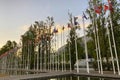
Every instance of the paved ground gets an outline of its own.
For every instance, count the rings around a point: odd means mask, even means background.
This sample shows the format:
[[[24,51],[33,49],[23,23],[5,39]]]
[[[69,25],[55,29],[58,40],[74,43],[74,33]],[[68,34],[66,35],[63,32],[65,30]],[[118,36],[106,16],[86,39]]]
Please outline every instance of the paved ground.
[[[59,72],[52,71],[52,72],[45,73],[33,74],[24,75],[12,76],[8,76],[0,77],[0,80],[21,80],[28,79],[41,78],[49,78],[58,77],[62,76],[60,77],[65,76],[75,75],[78,76],[85,76],[96,77],[107,78],[120,79],[120,76],[116,74],[115,76],[112,72],[106,71],[105,70],[104,74],[99,74],[98,72],[94,71],[93,71],[89,74],[84,71],[80,71],[80,73],[76,73],[76,71],[70,72],[66,71],[68,72],[63,72],[59,71]]]

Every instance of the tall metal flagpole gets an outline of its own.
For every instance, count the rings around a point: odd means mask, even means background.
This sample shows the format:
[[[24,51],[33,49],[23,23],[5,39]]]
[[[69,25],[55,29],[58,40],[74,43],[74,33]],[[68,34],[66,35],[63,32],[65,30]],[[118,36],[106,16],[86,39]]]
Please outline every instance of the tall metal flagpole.
[[[29,66],[29,70],[31,67],[31,63],[32,57],[31,59],[32,55],[31,57],[32,53],[31,49],[32,50],[33,43],[32,40],[29,47],[30,49],[30,59]]]
[[[27,57],[25,56],[25,52],[24,55],[24,69],[26,69],[27,63]],[[27,52],[27,43],[25,47],[25,51],[27,54],[26,50]]]
[[[27,50],[28,55],[27,60],[28,58],[27,65],[27,70],[29,70],[30,59],[29,48],[30,42],[28,42],[27,48],[28,52]]]
[[[36,53],[34,53],[34,71],[35,69],[35,63],[36,57]],[[35,47],[36,47],[36,46],[35,45]]]
[[[98,32],[97,27],[97,23],[95,19],[95,16],[93,16],[94,20],[93,19],[93,23],[95,23],[94,28],[95,26],[95,30],[96,36],[95,34],[97,44],[96,45],[97,50],[96,48],[97,51],[98,49],[98,56],[100,60],[99,59],[100,63],[100,66],[101,74],[103,74],[102,61],[101,62],[102,58],[101,60],[101,54],[100,45]],[[94,11],[95,13],[95,10]],[[99,64],[99,63],[98,62],[98,64]],[[99,66],[98,67],[99,69]]]
[[[53,50],[53,72],[55,69],[55,54]]]
[[[54,37],[53,37],[53,45],[52,43],[53,47],[52,51],[53,55],[52,53],[53,60],[52,62],[53,64],[53,72],[55,69],[55,49],[54,51],[55,45],[55,41]],[[53,36],[54,36],[54,32],[53,30]]]
[[[59,67],[59,61],[60,63],[59,57],[59,53],[60,55],[59,51],[57,51],[58,57],[58,72],[60,70]],[[59,41],[57,45],[58,47],[59,49]],[[58,40],[59,36],[57,36],[57,37],[57,42],[59,39]],[[58,49],[57,48],[57,50],[58,50]]]
[[[79,65],[78,55],[77,44],[77,40],[76,36],[77,38],[76,33],[75,31],[75,46],[76,58],[77,69],[77,73],[79,73],[79,66],[78,63]]]
[[[99,74],[100,72],[100,62],[99,64],[100,61],[98,53],[98,48],[97,41],[95,33],[95,30],[94,32],[95,40],[96,52],[97,58],[98,68]]]
[[[61,47],[63,43],[63,32],[61,32]],[[62,59],[62,72],[63,70],[63,51],[61,49]]]
[[[95,43],[96,51],[95,49],[97,58],[98,71],[100,74],[100,62],[99,64],[100,61],[98,52],[98,48],[96,35],[96,33],[95,35],[96,31],[93,31],[95,39]],[[93,20],[92,18],[92,23],[94,28],[95,26],[94,19]],[[92,3],[91,0],[89,4],[90,8],[91,8],[92,5],[90,4]],[[90,12],[92,15],[93,14],[93,17],[94,18],[94,15],[93,13],[91,13],[91,9]]]
[[[52,60],[51,55],[51,39],[52,41],[51,37],[51,33],[50,31],[50,35],[49,38],[50,36],[49,48],[49,53],[50,65],[49,63],[50,67],[50,73],[52,69],[51,70],[52,62],[51,58]],[[51,31],[51,28],[50,29]]]
[[[70,64],[70,73],[72,71],[71,62],[71,56],[70,45],[70,40],[68,41],[69,49],[69,58],[70,62],[69,60]],[[70,36],[70,31],[68,26],[68,32],[69,34],[68,35]]]
[[[40,44],[38,44],[38,48],[37,57],[37,71],[39,68],[39,50]]]
[[[47,69],[46,64],[47,60],[45,59],[47,59],[46,55],[47,53],[46,52],[46,48],[44,50],[44,71],[48,70]],[[46,44],[44,45],[46,46]]]
[[[56,32],[56,58],[57,64],[56,62],[57,66],[57,72],[59,70],[58,67],[59,63],[58,56],[58,41],[57,43],[58,39],[58,36]]]
[[[44,42],[43,38],[45,38],[43,36],[44,32],[44,28],[42,33],[41,31],[41,43],[39,45],[39,58],[40,56],[39,61],[39,67],[41,67],[41,71],[44,71]],[[40,66],[40,64],[41,64],[41,65]]]
[[[118,69],[117,69],[118,70],[118,75],[120,75],[120,68],[119,67],[118,55],[117,54],[119,54],[117,53],[117,49],[116,49],[116,43],[115,43],[114,32],[113,32],[113,24],[112,24],[112,21],[110,16],[111,33],[112,33],[113,45],[114,45],[114,50],[115,50],[115,57],[116,57],[117,67]],[[111,15],[110,15],[111,16]]]
[[[113,59],[113,54],[112,51],[113,53],[112,48],[111,44],[112,46],[110,36],[110,32],[108,28],[108,25],[107,27],[108,39],[109,43],[111,56],[113,69],[114,74],[116,74],[115,68],[114,57]]]
[[[65,36],[64,33],[65,33],[63,29],[63,42],[64,50],[63,55],[64,65],[64,69],[66,72],[66,65],[65,52],[65,38],[64,40]]]
[[[97,24],[95,20],[95,25],[96,23],[95,28],[95,30],[97,34],[96,34],[98,46],[98,51],[100,62],[101,74],[103,74],[103,70],[102,63],[101,54],[100,45],[99,36],[97,28]]]
[[[50,73],[52,69],[51,68],[52,65],[51,60],[52,62],[51,57],[51,47],[50,50],[50,54],[49,52],[50,62]]]
[[[95,32],[96,34],[96,30],[92,33],[94,33],[95,40],[96,52],[97,60],[98,66],[98,70],[100,74],[100,62],[99,64],[100,61],[98,52],[98,48],[96,35]],[[92,23],[94,28],[95,26],[94,19],[92,20],[93,22]],[[91,3],[90,6],[91,8]],[[93,15],[93,17],[94,17],[94,16]]]
[[[57,42],[56,33],[55,31],[55,55],[56,61],[55,59],[56,68],[56,72],[57,70],[57,51],[56,46]]]
[[[69,21],[70,21],[70,23],[68,23],[69,38],[70,37],[70,31],[69,28],[72,28],[73,27],[73,22],[72,22],[72,14],[69,12],[69,10],[68,10],[68,14],[70,19]],[[70,50],[71,48],[70,48],[70,41],[69,41],[69,58],[70,58],[70,71],[72,71],[72,63],[71,62],[72,60],[71,60],[71,50]],[[69,39],[70,40],[70,39]]]
[[[98,38],[98,34],[95,34],[96,33],[97,33],[96,29],[97,31],[96,24],[94,14],[92,12],[93,16],[93,19],[94,17],[93,22],[93,26],[95,27],[94,35],[95,37],[95,41],[96,51],[97,59],[99,74],[101,71],[99,70],[103,68],[100,67],[102,67],[101,62],[100,50]],[[93,2],[94,1],[90,0],[90,3],[93,3]],[[90,9],[93,4],[92,5],[90,4]],[[94,10],[94,12],[95,12],[95,11]],[[99,64],[99,62],[100,62],[100,63]]]
[[[25,51],[25,46],[26,48],[25,44],[26,45],[25,43],[24,45],[22,44],[24,47],[21,48],[24,48],[23,51],[24,49],[23,53],[24,52],[23,54],[22,52],[22,59],[23,57],[22,62],[22,69],[25,69],[25,57],[24,55]],[[11,59],[11,54],[10,57]],[[23,72],[22,71],[22,73],[23,73]]]
[[[111,10],[109,10],[109,12],[110,18],[109,16],[110,20],[110,24],[112,36],[114,48],[116,60],[117,64],[117,69],[118,67],[117,71],[118,69],[118,75],[120,75],[120,70],[119,66],[118,55],[116,47],[115,39],[114,35],[113,26],[111,13]],[[109,3],[109,9],[111,7],[110,4],[113,4],[109,2],[110,1],[112,0],[108,0],[108,5]]]
[[[87,44],[85,31],[85,26],[84,17],[82,17],[83,19],[83,26],[84,38],[85,49],[86,61],[87,69],[87,73],[89,73],[89,66],[88,57]],[[83,14],[84,14],[84,13],[83,12]]]
[[[63,39],[64,51],[64,69],[66,72],[66,63],[65,52],[65,31],[63,29]]]
[[[54,60],[53,53],[53,48],[51,48],[51,70],[55,70],[53,68],[54,64]],[[53,46],[54,41],[53,38],[51,44],[53,47],[54,45]]]

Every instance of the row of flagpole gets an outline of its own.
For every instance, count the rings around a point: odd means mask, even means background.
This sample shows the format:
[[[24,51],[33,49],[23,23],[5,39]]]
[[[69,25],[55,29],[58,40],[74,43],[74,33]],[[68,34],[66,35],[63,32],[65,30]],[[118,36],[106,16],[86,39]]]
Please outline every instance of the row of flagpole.
[[[99,73],[103,74],[102,64],[101,55],[100,44],[99,40],[99,36],[97,26],[96,20],[97,21],[94,16],[94,13],[92,13],[93,15],[93,21],[92,19],[93,22],[92,23],[95,31],[94,32],[95,41],[96,51],[97,58],[98,68]],[[90,9],[92,5],[90,3],[89,5]],[[94,11],[95,11],[95,10],[94,9]],[[91,14],[91,11],[90,12]]]
[[[37,47],[37,51],[34,55],[34,70],[37,70],[46,71],[48,70],[53,71],[51,70],[56,71],[60,71],[60,53],[61,55],[61,69],[62,71],[66,71],[67,69],[66,64],[66,60],[65,56],[66,56],[65,50],[65,46],[64,49],[60,51],[62,52],[59,52],[58,50],[59,44],[60,43],[56,41],[60,40],[57,38],[59,38],[56,32],[54,34],[54,38],[53,43],[52,43],[54,47],[53,46],[53,50],[52,54],[50,51],[48,54],[49,54],[51,55],[47,55],[47,49],[47,47],[45,51],[43,48],[43,43],[41,42],[39,43]],[[110,25],[110,29],[109,31],[108,25],[106,25],[108,40],[110,49],[110,53],[112,60],[113,73],[116,74],[115,67],[113,52],[113,50],[114,50],[115,52],[115,56],[117,64],[117,72],[120,76],[119,64],[116,46],[114,35],[113,28],[111,13],[109,10],[109,20],[110,22],[108,23],[106,19],[106,23]],[[100,43],[100,37],[98,32],[97,17],[96,19],[93,13],[92,17],[93,15],[93,20],[90,22],[94,25],[92,25],[94,28],[95,45],[96,49],[97,61],[98,69],[99,73],[103,74],[102,58],[101,54]],[[24,47],[26,52],[27,52],[27,56],[23,54],[22,59],[22,68],[27,69],[29,70],[31,65],[30,66],[32,54],[30,51],[31,47],[31,43],[27,45],[29,47]],[[83,12],[82,22],[83,22],[84,39],[84,42],[86,63],[86,67],[87,67],[86,69],[87,73],[90,73],[89,66],[89,61],[87,47],[87,43],[85,29],[85,22],[84,18],[85,16]],[[75,33],[75,47],[74,45],[75,49],[76,57],[77,69],[78,74],[79,72],[79,62],[77,46],[78,46],[77,43],[77,36]],[[64,45],[65,45],[65,33],[64,28],[61,33],[61,46]],[[68,43],[69,47],[69,61],[70,67],[69,65],[70,71],[72,70],[71,67],[71,55],[72,57],[70,50],[71,52],[70,47],[70,43]],[[76,25],[71,22],[72,27],[74,27],[74,29]],[[111,39],[113,40],[113,43],[114,49],[113,49],[112,48],[112,43]],[[70,35],[70,31],[68,27],[68,31]],[[5,59],[4,57],[3,60],[3,64],[5,60]],[[110,35],[110,32],[111,30],[112,35]],[[12,67],[12,63],[11,65],[8,65]],[[111,36],[113,37],[111,38],[110,36]],[[44,46],[45,48],[46,46],[46,45]],[[13,58],[12,56],[11,58]]]
[[[7,75],[17,75],[17,73],[20,73],[16,71],[13,71],[13,69],[17,69],[20,64],[19,65],[18,59],[15,55],[17,50],[19,49],[16,47],[6,52],[0,56],[0,69],[1,69],[0,73]]]
[[[108,35],[107,33],[108,37],[109,44],[110,50],[110,52],[112,60],[113,73],[116,74],[115,67],[115,65],[114,60],[112,47],[111,44],[112,46],[111,39],[113,40],[113,44],[115,53],[116,63],[117,61],[117,67],[118,73],[120,76],[119,65],[118,57],[117,53],[118,55],[117,51],[114,37],[113,27],[111,14],[113,10],[112,5],[112,4],[111,0],[108,0],[108,6],[106,5],[104,5],[105,7],[104,6],[105,10],[104,8],[105,11],[109,10],[109,17],[107,21],[106,19],[106,23],[109,24],[110,24],[110,28],[112,35],[111,34],[112,38],[110,38],[110,32],[107,24],[106,28],[107,30]],[[101,55],[100,46],[99,37],[97,29],[97,27],[96,23],[97,25],[96,21],[97,21],[95,17],[93,15],[94,20],[93,18],[93,23],[91,24],[96,24],[92,26],[95,27],[95,33],[94,31],[95,37],[96,51],[97,55],[98,67],[99,73],[103,74],[103,70],[102,66]],[[101,13],[101,9],[99,8],[100,9],[95,9],[95,13],[100,14]],[[109,23],[107,22],[110,21]],[[98,49],[98,53],[97,51]],[[100,61],[100,65],[99,63]],[[102,1],[101,2],[102,4]]]

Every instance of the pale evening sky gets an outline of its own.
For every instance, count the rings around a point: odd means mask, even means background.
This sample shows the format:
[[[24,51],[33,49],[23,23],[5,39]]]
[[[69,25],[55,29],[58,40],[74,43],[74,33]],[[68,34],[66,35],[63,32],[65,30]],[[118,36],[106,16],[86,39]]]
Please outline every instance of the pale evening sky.
[[[20,38],[21,35],[24,34],[24,33],[28,27],[29,26],[35,22],[33,21],[45,20],[47,16],[53,16],[56,24],[62,24],[62,25],[67,23],[68,21],[68,10],[73,13],[73,15],[77,16],[78,15],[82,16],[82,12],[87,8],[88,4],[87,1],[89,0],[0,0],[0,47],[1,47],[5,44],[7,40],[14,40],[18,42],[19,42]]]

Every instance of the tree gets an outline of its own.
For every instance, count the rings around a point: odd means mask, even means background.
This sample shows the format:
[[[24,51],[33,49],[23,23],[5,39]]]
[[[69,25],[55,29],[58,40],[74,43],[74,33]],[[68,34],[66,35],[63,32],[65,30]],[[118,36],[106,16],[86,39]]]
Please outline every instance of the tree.
[[[12,41],[8,40],[4,46],[3,44],[3,46],[0,50],[0,55],[1,55],[6,52],[16,47],[17,47],[17,43],[14,41]]]
[[[78,25],[74,25],[72,21],[72,18],[73,17],[72,14],[69,13],[69,18],[71,19],[69,21],[70,21],[69,25],[71,27],[71,30],[70,30],[69,37],[68,36],[67,45],[66,45],[66,55],[67,55],[67,60],[71,60],[71,68],[72,68],[72,70],[74,70],[74,65],[76,63],[76,50],[75,50],[76,47],[75,47],[75,37],[76,37],[76,42],[77,42],[77,52],[78,52],[78,59],[80,59],[84,57],[84,48],[82,46],[83,45],[82,39],[77,37],[76,31],[80,27]],[[69,49],[70,49],[70,53],[69,53]],[[70,56],[70,59],[69,59],[69,56]],[[69,55],[69,56],[68,55]],[[71,55],[71,56],[70,55]]]

